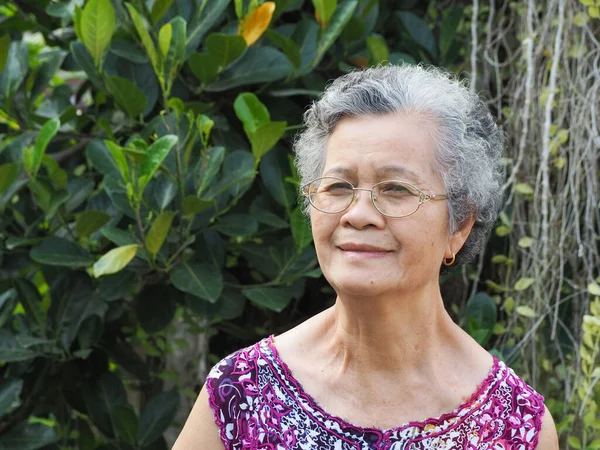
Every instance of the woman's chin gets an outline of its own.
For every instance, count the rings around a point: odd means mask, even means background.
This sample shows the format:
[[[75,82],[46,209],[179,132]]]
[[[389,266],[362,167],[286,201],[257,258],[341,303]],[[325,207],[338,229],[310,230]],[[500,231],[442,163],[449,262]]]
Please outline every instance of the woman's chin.
[[[369,297],[377,295],[382,292],[389,290],[392,286],[386,286],[386,280],[381,275],[376,273],[370,274],[363,271],[351,273],[355,271],[347,271],[346,273],[333,275],[330,277],[326,277],[331,285],[339,295],[348,295]]]

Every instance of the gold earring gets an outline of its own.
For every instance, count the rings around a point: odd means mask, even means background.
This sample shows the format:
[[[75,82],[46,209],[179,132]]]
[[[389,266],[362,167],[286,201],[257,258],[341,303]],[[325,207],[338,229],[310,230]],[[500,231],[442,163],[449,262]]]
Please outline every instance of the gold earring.
[[[452,253],[452,258],[444,258],[443,261],[443,265],[448,267],[449,266],[453,265],[455,261],[455,255],[456,254]]]

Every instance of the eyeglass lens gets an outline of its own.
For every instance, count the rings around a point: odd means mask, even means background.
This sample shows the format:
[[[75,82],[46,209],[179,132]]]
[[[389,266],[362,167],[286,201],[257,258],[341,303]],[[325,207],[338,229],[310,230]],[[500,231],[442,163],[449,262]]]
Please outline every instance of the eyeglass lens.
[[[376,208],[384,214],[399,217],[409,215],[415,212],[420,204],[420,195],[412,186],[398,181],[388,181],[375,185],[373,189],[373,198]],[[308,186],[310,200],[314,207],[326,213],[338,213],[349,207],[353,200],[354,192],[352,184],[336,178],[329,178],[325,177],[314,181]]]

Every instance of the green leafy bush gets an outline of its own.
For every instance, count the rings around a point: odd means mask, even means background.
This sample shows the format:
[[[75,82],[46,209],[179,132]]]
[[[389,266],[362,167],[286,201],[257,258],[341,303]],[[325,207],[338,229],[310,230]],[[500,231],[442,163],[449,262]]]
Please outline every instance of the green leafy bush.
[[[191,334],[205,334],[218,329],[250,342],[265,329],[261,314],[279,317],[282,328],[299,319],[294,313],[300,300],[322,304],[323,285],[308,227],[298,203],[298,178],[292,163],[289,138],[298,130],[303,110],[331,79],[350,69],[376,64],[422,61],[465,70],[468,12],[461,4],[441,5],[411,1],[345,0],[278,0],[273,2],[214,0],[140,0],[32,1],[7,2],[0,7],[0,203],[0,448],[166,449],[165,433],[180,407],[181,393],[193,398],[197,387],[178,383],[179,374],[168,370],[165,358],[190,344],[174,335],[182,328]],[[496,307],[500,299],[480,292],[460,308],[453,307],[470,335],[490,348],[505,331]],[[452,284],[461,274],[449,272],[442,281]]]

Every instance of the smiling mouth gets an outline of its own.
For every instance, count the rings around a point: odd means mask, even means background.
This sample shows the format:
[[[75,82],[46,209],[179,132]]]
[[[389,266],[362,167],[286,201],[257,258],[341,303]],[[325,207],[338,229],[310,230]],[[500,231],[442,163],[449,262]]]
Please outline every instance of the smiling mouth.
[[[392,251],[387,249],[375,246],[360,244],[343,244],[337,247],[344,252],[359,253],[388,253]]]

